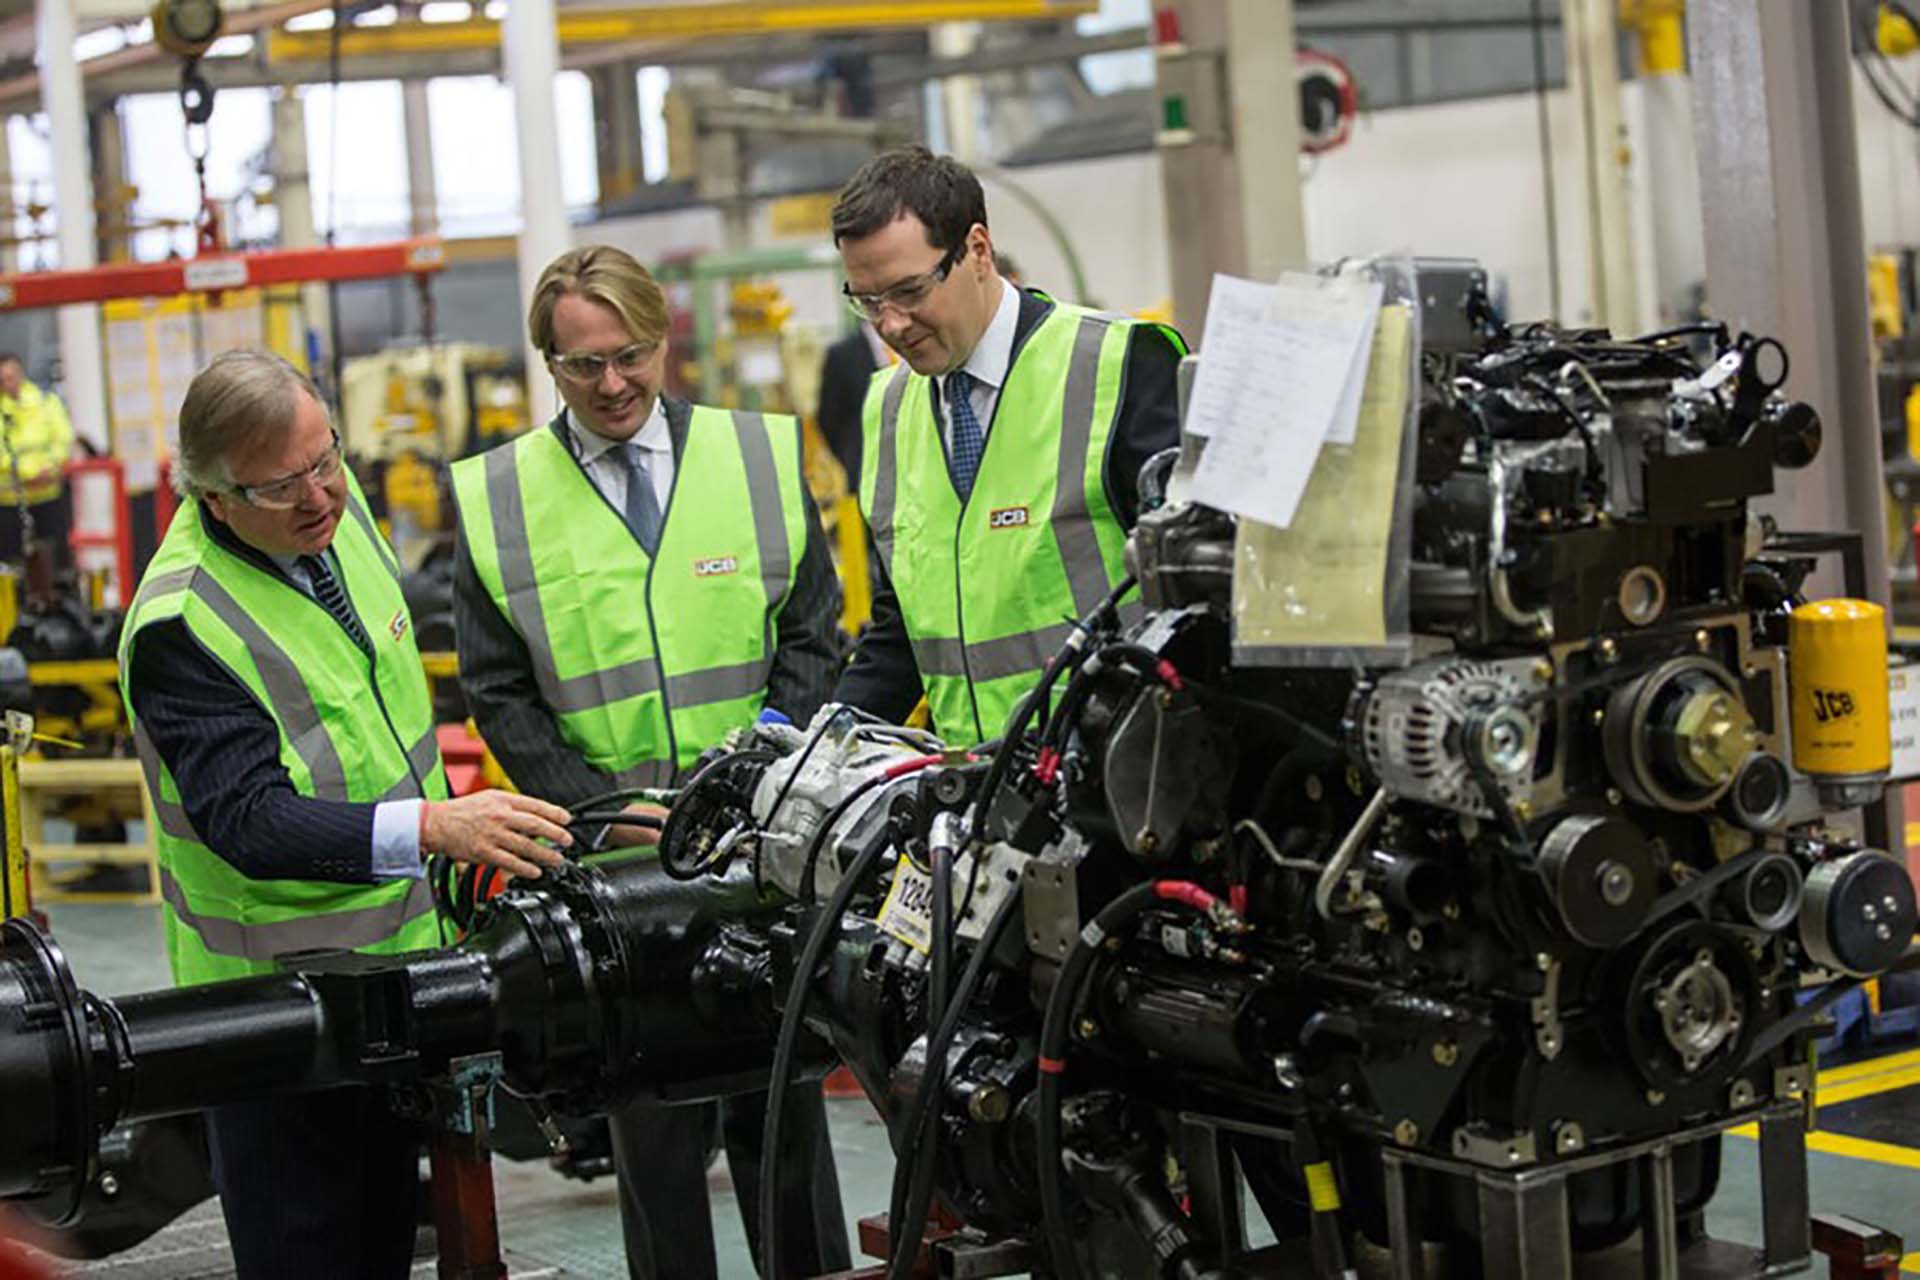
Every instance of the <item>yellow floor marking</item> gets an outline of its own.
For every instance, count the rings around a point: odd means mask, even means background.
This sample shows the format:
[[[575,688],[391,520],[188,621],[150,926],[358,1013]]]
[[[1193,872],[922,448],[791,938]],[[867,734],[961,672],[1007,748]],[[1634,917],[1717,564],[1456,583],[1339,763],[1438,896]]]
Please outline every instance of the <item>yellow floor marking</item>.
[[[1825,1079],[1821,1080],[1815,1094],[1816,1105],[1823,1107],[1838,1104],[1920,1083],[1920,1066],[1911,1066],[1904,1069],[1883,1073],[1829,1086]]]
[[[1818,1081],[1822,1098],[1830,1087],[1870,1077],[1882,1076],[1914,1067],[1920,1067],[1920,1050],[1913,1050],[1819,1071]]]
[[[1812,1151],[1897,1167],[1920,1170],[1920,1149],[1863,1139],[1822,1131],[1815,1131],[1807,1134],[1807,1148]],[[1730,1136],[1758,1139],[1757,1125],[1746,1124],[1727,1131]]]

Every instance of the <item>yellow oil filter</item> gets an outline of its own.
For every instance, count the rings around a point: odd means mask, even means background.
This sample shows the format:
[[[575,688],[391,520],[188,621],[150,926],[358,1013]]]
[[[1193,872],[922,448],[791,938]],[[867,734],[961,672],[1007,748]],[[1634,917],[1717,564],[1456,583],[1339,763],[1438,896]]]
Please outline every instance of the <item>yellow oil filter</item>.
[[[1806,603],[1792,610],[1789,632],[1789,670],[1793,764],[1812,777],[1863,781],[1890,770],[1891,757],[1885,617],[1881,606],[1865,601],[1842,598]]]

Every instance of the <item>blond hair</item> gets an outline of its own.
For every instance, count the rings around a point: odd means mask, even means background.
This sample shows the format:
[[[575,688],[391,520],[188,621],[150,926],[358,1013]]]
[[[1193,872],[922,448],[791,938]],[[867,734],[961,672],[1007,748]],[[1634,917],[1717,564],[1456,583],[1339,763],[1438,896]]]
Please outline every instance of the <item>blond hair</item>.
[[[226,459],[242,441],[291,430],[299,405],[298,397],[303,392],[326,412],[317,390],[307,375],[278,355],[259,349],[238,349],[219,354],[192,380],[179,412],[179,464],[174,477],[177,489],[192,498],[230,488],[232,482]]]
[[[663,290],[645,267],[628,253],[610,246],[589,244],[563,253],[546,267],[536,284],[528,314],[529,342],[544,354],[555,354],[553,323],[555,308],[562,297],[577,295],[604,304],[619,314],[635,342],[658,343],[666,338],[668,327],[668,308]]]

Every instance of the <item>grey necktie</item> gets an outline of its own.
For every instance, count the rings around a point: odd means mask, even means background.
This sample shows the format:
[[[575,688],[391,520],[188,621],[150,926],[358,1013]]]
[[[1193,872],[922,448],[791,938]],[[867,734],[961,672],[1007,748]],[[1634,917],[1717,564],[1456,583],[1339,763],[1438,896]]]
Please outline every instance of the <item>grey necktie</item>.
[[[649,451],[636,443],[628,442],[623,448],[629,470],[624,519],[650,557],[657,549],[662,522],[662,515],[651,478],[648,463]]]

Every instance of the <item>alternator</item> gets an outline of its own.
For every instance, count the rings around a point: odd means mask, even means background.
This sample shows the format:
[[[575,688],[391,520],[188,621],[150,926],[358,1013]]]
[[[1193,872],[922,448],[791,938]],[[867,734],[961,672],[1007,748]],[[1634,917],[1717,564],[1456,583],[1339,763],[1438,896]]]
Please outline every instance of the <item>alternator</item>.
[[[1440,659],[1383,677],[1368,699],[1360,719],[1360,739],[1368,764],[1390,795],[1480,817],[1494,817],[1482,788],[1482,777],[1490,777],[1504,792],[1508,805],[1530,797],[1541,714],[1539,703],[1530,696],[1542,687],[1534,659],[1488,661]]]

